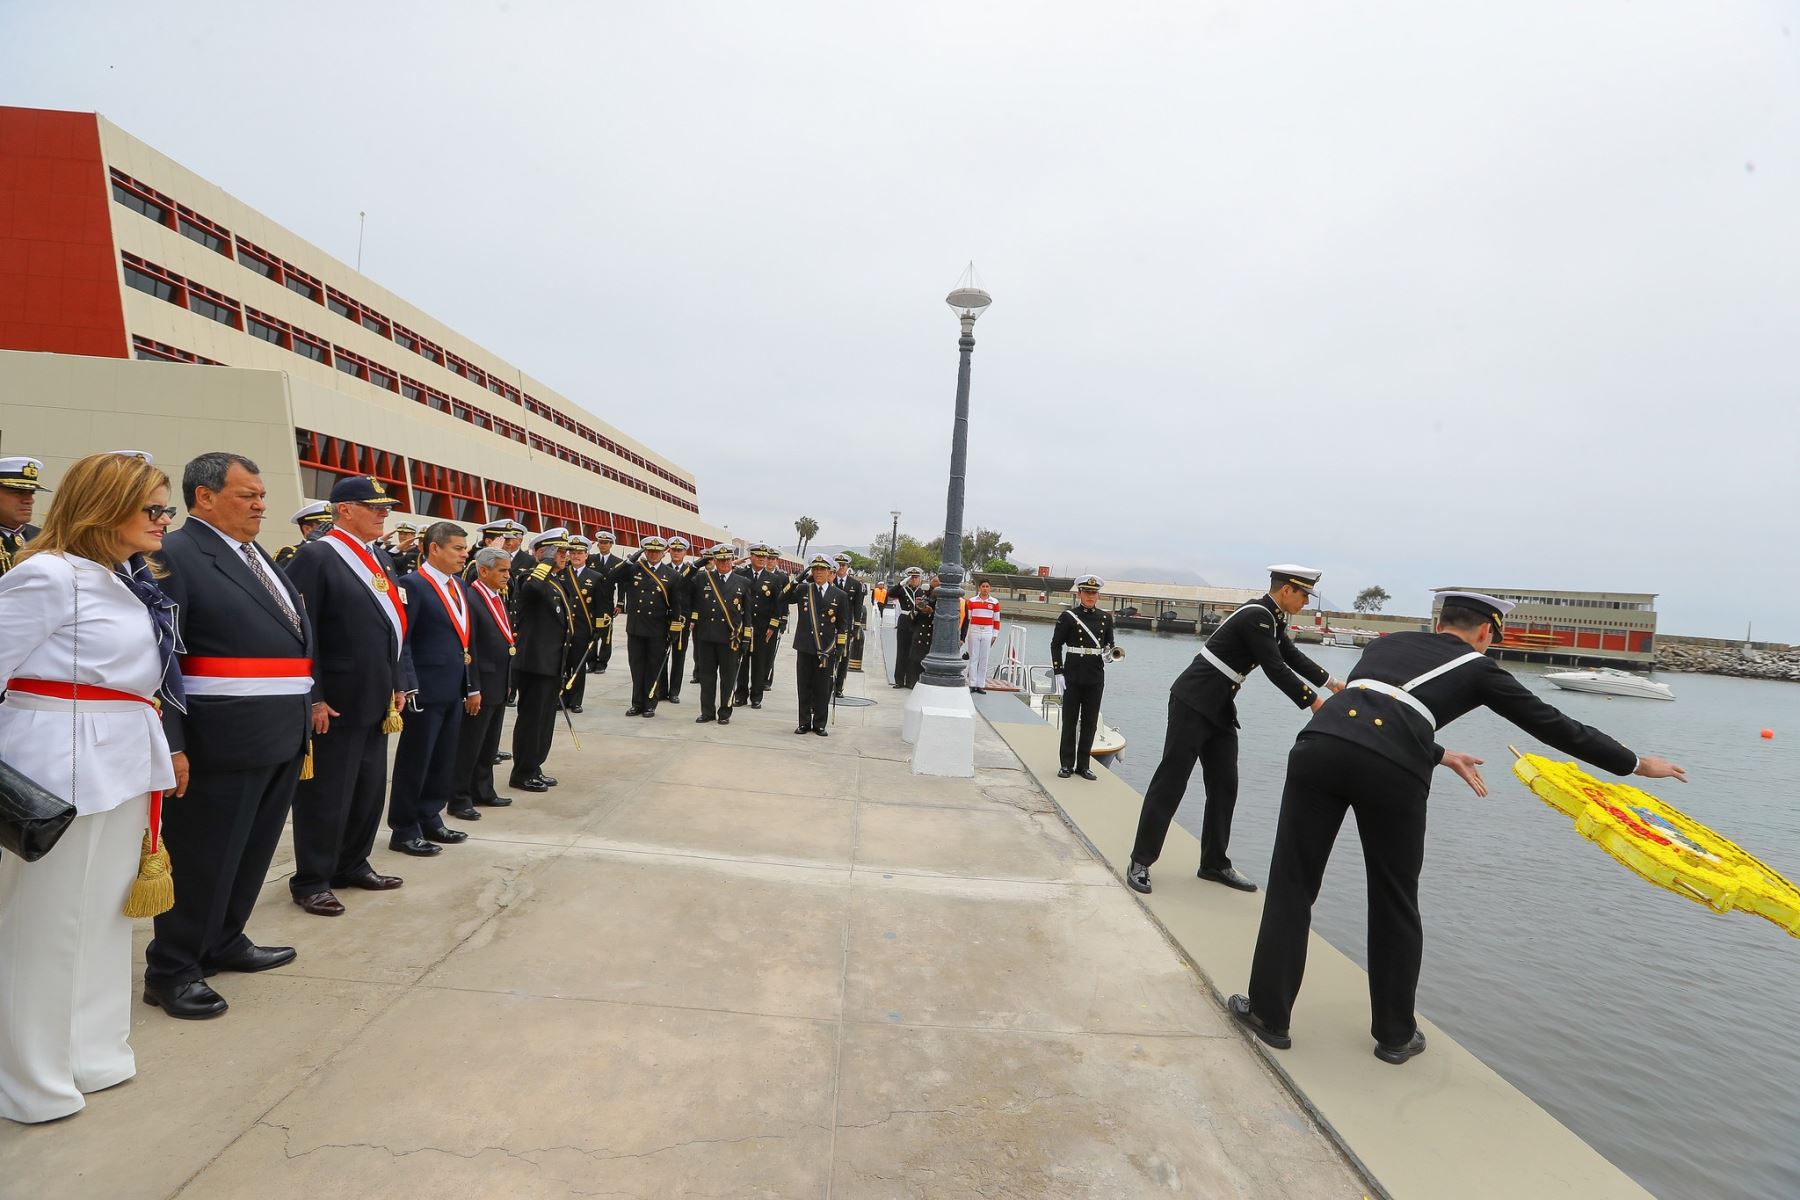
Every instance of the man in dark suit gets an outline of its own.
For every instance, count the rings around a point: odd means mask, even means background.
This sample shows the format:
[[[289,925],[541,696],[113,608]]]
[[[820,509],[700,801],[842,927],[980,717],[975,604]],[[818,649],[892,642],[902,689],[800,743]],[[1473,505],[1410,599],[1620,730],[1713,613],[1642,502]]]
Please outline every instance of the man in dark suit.
[[[799,719],[795,734],[811,733],[827,737],[836,656],[846,651],[850,618],[848,596],[831,582],[833,566],[824,555],[815,555],[810,562],[811,582],[792,581],[784,591],[784,602],[792,607]]]
[[[419,689],[410,701],[396,753],[389,805],[390,850],[417,857],[435,856],[443,846],[466,841],[467,833],[446,827],[442,815],[455,790],[455,761],[462,717],[480,712],[481,694],[476,679],[472,625],[472,599],[459,576],[467,557],[466,530],[448,521],[438,521],[426,528],[421,567],[401,579],[409,616],[407,643]]]
[[[283,965],[296,957],[290,947],[258,947],[245,933],[246,922],[266,876],[293,798],[310,730],[312,631],[297,591],[255,542],[263,521],[266,495],[257,464],[237,454],[207,453],[187,464],[181,484],[189,521],[166,536],[159,560],[168,573],[160,584],[176,605],[188,699],[187,714],[168,704],[161,712],[170,747],[190,760],[187,795],[164,808],[163,837],[171,852],[175,906],[157,917],[146,953],[145,1000],[177,1018],[196,1019],[223,1014],[228,1003],[204,981],[218,971],[259,971]]]
[[[459,736],[455,771],[456,789],[449,812],[463,821],[480,819],[479,807],[509,807],[512,799],[496,795],[493,772],[505,719],[505,704],[516,647],[505,598],[511,556],[496,545],[478,550],[471,562],[476,575],[470,589],[476,678],[482,701],[477,712],[464,718]]]
[[[512,582],[518,652],[514,662],[514,683],[519,698],[513,736],[513,760],[510,787],[540,794],[557,783],[541,771],[551,747],[564,678],[563,671],[572,626],[571,605],[561,580],[568,561],[566,528],[558,527],[539,533],[532,541],[533,550],[541,557],[535,568],[521,576],[515,573]]]
[[[396,504],[381,482],[367,476],[346,476],[335,484],[330,497],[335,525],[329,533],[301,547],[288,571],[312,620],[316,642],[312,713],[314,773],[297,790],[293,814],[296,869],[288,884],[295,903],[313,915],[336,916],[346,911],[332,889],[368,885],[376,877],[397,888],[398,877],[377,876],[369,862],[387,790],[387,735],[399,726],[398,708],[416,687],[406,641],[407,614],[404,596],[377,546],[388,510]]]

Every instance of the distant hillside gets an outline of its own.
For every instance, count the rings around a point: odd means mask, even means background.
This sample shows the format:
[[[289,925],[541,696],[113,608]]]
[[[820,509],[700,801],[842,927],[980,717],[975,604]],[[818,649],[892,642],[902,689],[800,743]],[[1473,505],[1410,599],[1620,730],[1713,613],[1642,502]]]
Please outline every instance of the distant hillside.
[[[1209,581],[1196,572],[1176,569],[1164,566],[1134,566],[1122,568],[1115,572],[1118,578],[1139,582],[1164,582],[1192,586],[1212,586]]]

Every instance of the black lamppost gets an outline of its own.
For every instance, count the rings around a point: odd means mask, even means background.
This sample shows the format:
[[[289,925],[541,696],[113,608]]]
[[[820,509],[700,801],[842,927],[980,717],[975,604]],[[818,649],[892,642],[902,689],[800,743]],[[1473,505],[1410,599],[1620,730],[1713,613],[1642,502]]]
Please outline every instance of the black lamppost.
[[[970,377],[974,323],[992,301],[987,291],[974,287],[971,267],[970,286],[961,286],[951,292],[946,301],[958,314],[961,330],[952,454],[941,567],[931,647],[922,664],[921,682],[928,686],[959,688],[966,686],[960,650],[959,601],[963,597],[961,551],[967,448]]]
[[[897,566],[897,528],[898,518],[902,513],[897,510],[891,510],[892,526],[890,537],[890,556],[887,571],[887,578],[890,585],[895,582]]]

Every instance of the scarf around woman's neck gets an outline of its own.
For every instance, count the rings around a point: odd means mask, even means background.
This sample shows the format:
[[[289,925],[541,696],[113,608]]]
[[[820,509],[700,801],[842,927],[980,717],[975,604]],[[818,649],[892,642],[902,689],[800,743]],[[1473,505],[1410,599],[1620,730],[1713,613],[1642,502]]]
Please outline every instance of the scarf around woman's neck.
[[[184,715],[187,711],[184,680],[179,667],[174,661],[174,655],[185,652],[176,624],[178,606],[159,586],[150,571],[144,555],[140,553],[132,556],[127,563],[114,567],[114,573],[146,607],[155,631],[161,667],[161,683],[157,693]]]

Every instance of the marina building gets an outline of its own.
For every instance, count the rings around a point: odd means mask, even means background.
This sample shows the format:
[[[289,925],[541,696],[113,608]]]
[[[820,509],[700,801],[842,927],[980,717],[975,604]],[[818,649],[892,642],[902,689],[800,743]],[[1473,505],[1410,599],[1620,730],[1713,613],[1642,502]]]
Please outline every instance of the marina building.
[[[1501,645],[1501,657],[1543,662],[1591,662],[1622,666],[1649,666],[1653,663],[1656,632],[1655,594],[1457,586],[1514,602],[1516,606],[1508,618],[1505,638]],[[1435,620],[1439,606],[1435,603],[1431,619]]]
[[[702,518],[696,479],[677,462],[593,413],[642,412],[629,397],[575,402],[94,113],[0,107],[0,453],[44,459],[51,487],[70,461],[99,449],[143,449],[174,470],[198,452],[228,448],[257,460],[271,495],[265,538],[275,546],[293,538],[285,517],[306,500],[324,498],[337,478],[361,473],[379,479],[414,520],[452,519],[469,526],[508,516],[529,527],[611,528],[626,547],[651,534],[707,545],[730,535]]]

